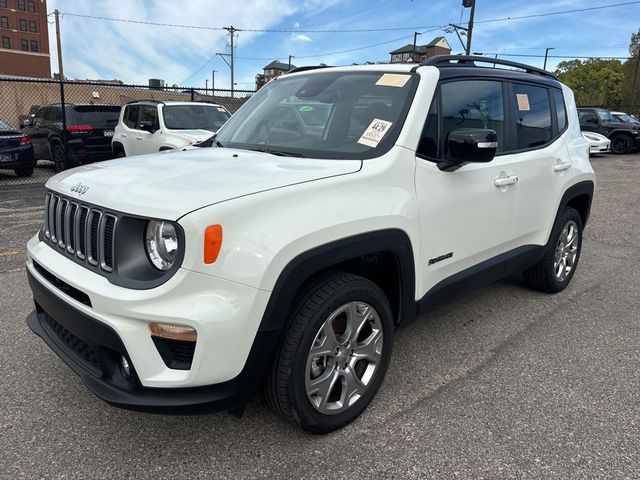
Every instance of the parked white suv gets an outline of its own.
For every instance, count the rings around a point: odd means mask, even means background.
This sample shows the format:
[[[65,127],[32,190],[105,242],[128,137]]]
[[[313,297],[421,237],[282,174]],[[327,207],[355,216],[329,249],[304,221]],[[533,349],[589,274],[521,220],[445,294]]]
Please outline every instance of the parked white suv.
[[[375,65],[300,71],[281,76],[256,93],[218,132],[212,148],[193,149],[81,167],[57,175],[47,182],[44,228],[29,242],[27,268],[36,306],[26,322],[76,373],[96,395],[113,405],[138,410],[172,412],[227,410],[239,414],[260,385],[264,385],[268,402],[276,413],[311,432],[328,432],[346,425],[363,411],[380,388],[390,360],[395,330],[450,295],[523,270],[527,285],[550,294],[565,289],[576,272],[595,185],[588,145],[581,135],[573,92],[544,70],[499,60],[489,61],[512,69],[480,67],[478,57],[434,57],[419,65]]]
[[[113,153],[117,157],[140,155],[181,148],[190,145],[196,144],[210,138],[230,117],[230,113],[223,107],[217,104],[198,102],[186,102],[145,100],[128,103],[121,110],[118,124],[115,129],[112,144]]]

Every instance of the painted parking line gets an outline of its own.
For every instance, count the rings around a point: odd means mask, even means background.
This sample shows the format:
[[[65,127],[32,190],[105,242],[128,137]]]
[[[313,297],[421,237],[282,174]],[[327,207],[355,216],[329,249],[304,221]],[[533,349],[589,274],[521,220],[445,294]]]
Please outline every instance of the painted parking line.
[[[26,251],[22,250],[18,250],[20,251],[8,251],[0,252],[0,257],[4,257],[21,255],[26,253]]]

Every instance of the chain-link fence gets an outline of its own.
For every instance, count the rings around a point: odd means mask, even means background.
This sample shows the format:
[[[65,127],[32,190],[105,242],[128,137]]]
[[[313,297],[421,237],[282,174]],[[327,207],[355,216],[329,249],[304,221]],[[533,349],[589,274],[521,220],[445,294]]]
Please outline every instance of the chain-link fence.
[[[0,78],[0,189],[3,185],[43,183],[61,168],[79,164],[113,158],[111,139],[120,107],[128,103],[141,100],[168,101],[191,101],[213,103],[223,106],[232,114],[255,92],[244,90],[229,90],[205,88],[130,85],[117,82],[62,81],[13,78]]]

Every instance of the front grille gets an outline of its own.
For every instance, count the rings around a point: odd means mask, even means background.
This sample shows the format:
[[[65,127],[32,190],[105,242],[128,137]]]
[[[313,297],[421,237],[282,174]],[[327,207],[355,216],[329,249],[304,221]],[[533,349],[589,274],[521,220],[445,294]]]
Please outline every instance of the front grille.
[[[114,237],[117,217],[98,208],[52,193],[47,193],[45,204],[44,240],[61,253],[77,258],[88,267],[102,270],[104,272],[109,273],[113,271],[113,262],[115,241]]]
[[[97,376],[102,376],[102,371],[95,350],[88,344],[68,330],[47,314],[45,314],[42,323],[48,331],[48,333],[66,347],[65,350],[69,351],[88,369]]]

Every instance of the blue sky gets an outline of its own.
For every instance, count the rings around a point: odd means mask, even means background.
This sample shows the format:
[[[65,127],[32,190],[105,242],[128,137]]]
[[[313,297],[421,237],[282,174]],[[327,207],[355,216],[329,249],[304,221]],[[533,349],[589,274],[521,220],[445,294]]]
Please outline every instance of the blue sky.
[[[152,22],[214,27],[233,26],[240,29],[236,39],[236,89],[253,88],[255,76],[270,60],[288,61],[288,55],[294,55],[293,63],[299,66],[315,64],[346,65],[368,61],[388,61],[390,50],[411,42],[414,26],[425,32],[417,43],[426,43],[436,36],[445,35],[455,54],[461,52],[461,45],[455,34],[445,32],[436,26],[467,21],[469,10],[461,8],[461,0],[238,0],[234,1],[178,0],[48,0],[48,11],[58,9],[62,12]],[[215,68],[216,88],[228,88],[230,84],[229,68],[216,53],[228,51],[226,31],[155,26],[116,22],[63,15],[61,21],[65,75],[72,78],[119,79],[129,83],[146,83],[148,78],[162,78],[169,84],[185,86],[203,86]],[[640,3],[637,4],[579,13],[491,23],[478,23],[474,30],[472,51],[495,54],[543,55],[546,47],[553,47],[552,55],[587,56],[627,56],[630,35],[640,28]],[[476,21],[621,3],[625,0],[543,0],[535,1],[477,0]],[[330,33],[307,32],[314,30],[373,29],[402,27],[404,29],[382,32]],[[543,58],[505,57],[542,67]],[[52,71],[57,71],[54,30],[51,24]],[[282,29],[295,31],[290,33],[271,33],[251,32],[241,29]],[[562,59],[550,58],[548,67],[552,69]]]

